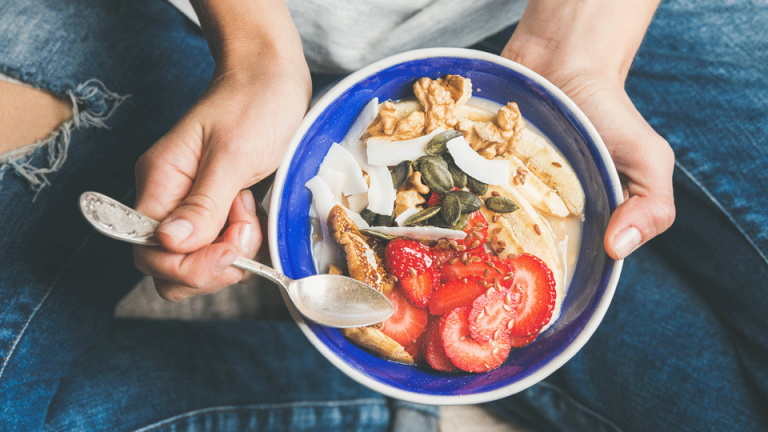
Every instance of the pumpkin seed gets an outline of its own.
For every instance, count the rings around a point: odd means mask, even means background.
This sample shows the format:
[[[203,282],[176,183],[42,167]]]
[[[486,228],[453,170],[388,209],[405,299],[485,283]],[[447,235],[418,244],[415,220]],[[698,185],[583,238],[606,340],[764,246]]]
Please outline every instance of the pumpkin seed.
[[[462,190],[455,190],[457,191],[452,191],[445,195],[446,197],[450,195],[456,196],[461,206],[461,214],[471,213],[478,210],[482,207],[483,202],[478,196],[471,192]]]
[[[360,233],[368,237],[384,241],[390,241],[394,239],[396,237],[373,230],[365,229],[359,229]]]
[[[482,196],[486,194],[488,190],[488,184],[482,182],[473,178],[467,174],[467,185],[470,190],[476,194]]]
[[[442,204],[441,215],[443,219],[447,224],[452,226],[459,222],[460,217],[462,213],[462,208],[458,197],[456,194],[448,193],[443,197]]]
[[[445,222],[445,221],[440,213],[439,213],[434,216],[428,220],[427,225],[437,227],[450,229],[453,226],[449,224]]]
[[[390,173],[392,178],[393,185],[395,189],[399,189],[407,180],[411,173],[411,168],[412,162],[409,160],[405,160],[396,165]]]
[[[468,214],[462,214],[460,217],[458,222],[449,228],[456,230],[464,230],[469,222],[470,214],[466,213]]]
[[[455,163],[450,163],[448,167],[453,179],[455,186],[461,189],[467,187],[468,179],[468,175],[461,170]]]
[[[441,162],[430,159],[426,159],[422,161],[420,169],[423,182],[433,190],[438,193],[444,194],[452,190],[453,186],[453,179],[445,161],[441,158],[435,158],[440,160]]]
[[[454,138],[455,138],[463,134],[459,131],[453,130],[446,130],[436,135],[426,144],[425,149],[426,152],[431,155],[439,155],[443,154],[447,152],[447,142]]]
[[[423,162],[428,160],[434,162],[439,163],[443,165],[447,168],[447,163],[442,157],[433,155],[425,155],[418,158],[411,163],[415,170],[421,171],[421,167]]]
[[[366,208],[366,209],[361,210],[360,215],[363,219],[367,223],[371,226],[375,225],[377,215],[378,214]]]
[[[407,218],[404,222],[404,226],[413,226],[420,225],[430,219],[441,211],[441,206],[433,206],[422,210],[414,214]]]
[[[394,211],[392,215],[387,215],[377,214],[376,219],[376,226],[388,227],[393,225],[395,217],[394,216]]]
[[[515,211],[519,209],[519,207],[516,203],[509,199],[504,197],[498,196],[493,196],[485,199],[485,205],[488,209],[493,211],[497,213],[510,213]]]

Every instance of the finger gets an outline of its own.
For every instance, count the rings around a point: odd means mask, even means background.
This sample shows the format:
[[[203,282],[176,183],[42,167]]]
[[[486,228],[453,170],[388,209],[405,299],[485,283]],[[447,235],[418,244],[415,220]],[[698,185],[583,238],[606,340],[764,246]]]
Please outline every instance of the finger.
[[[675,219],[675,210],[672,186],[672,169],[674,162],[673,158],[671,163],[659,163],[652,169],[645,170],[642,175],[642,181],[630,179],[627,185],[627,191],[629,198],[615,210],[611,217],[606,231],[604,243],[606,250],[611,257],[618,260],[626,257],[643,244],[670,227]]]
[[[161,297],[173,301],[197,295],[209,294],[236,283],[242,279],[244,272],[230,266],[241,252],[238,246],[229,242],[221,241],[205,247],[193,253],[187,254],[178,254],[167,251],[161,248],[135,247],[134,259],[136,266],[144,273],[156,278],[156,287]]]

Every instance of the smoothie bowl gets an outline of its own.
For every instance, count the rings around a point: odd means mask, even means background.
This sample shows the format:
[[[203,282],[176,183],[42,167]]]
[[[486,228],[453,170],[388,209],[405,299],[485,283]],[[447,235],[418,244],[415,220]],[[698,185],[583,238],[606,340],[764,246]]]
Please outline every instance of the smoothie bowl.
[[[473,404],[497,399],[522,391],[557,370],[587,342],[606,312],[618,280],[622,263],[611,260],[603,249],[603,238],[610,214],[623,199],[617,173],[601,139],[582,112],[560,90],[530,70],[498,56],[466,49],[430,49],[407,52],[379,61],[345,78],[317,101],[301,125],[276,176],[270,208],[270,250],[274,266],[295,279],[322,272],[340,272],[363,281],[386,294],[396,308],[393,317],[375,327],[337,330],[307,322],[287,303],[295,320],[312,344],[336,366],[358,382],[391,397],[426,404]]]

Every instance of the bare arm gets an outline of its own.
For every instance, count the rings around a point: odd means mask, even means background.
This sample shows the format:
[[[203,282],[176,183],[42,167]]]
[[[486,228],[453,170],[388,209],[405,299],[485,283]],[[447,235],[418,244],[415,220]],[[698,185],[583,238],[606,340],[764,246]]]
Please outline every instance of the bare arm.
[[[642,244],[664,231],[673,223],[675,213],[672,189],[673,153],[667,142],[652,129],[637,111],[624,90],[624,83],[631,64],[660,0],[633,1],[629,0],[531,0],[515,32],[501,54],[527,66],[552,81],[575,101],[595,125],[613,158],[623,182],[626,201],[612,215],[605,237],[605,249],[615,259],[624,258]]]

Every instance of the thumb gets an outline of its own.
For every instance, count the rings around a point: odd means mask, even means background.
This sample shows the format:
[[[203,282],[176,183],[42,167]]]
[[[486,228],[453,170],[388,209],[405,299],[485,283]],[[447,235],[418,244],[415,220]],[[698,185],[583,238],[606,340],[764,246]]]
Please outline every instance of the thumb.
[[[627,179],[625,194],[628,199],[617,208],[612,215],[606,230],[604,245],[607,252],[611,257],[617,260],[623,259],[643,244],[670,227],[675,219],[675,209],[672,186],[672,172],[674,165],[673,156],[670,164],[660,163],[651,165],[647,164],[634,175],[631,169],[624,173]]]
[[[161,223],[156,232],[157,239],[161,245],[170,251],[180,253],[188,253],[212,243],[219,235],[226,222],[233,203],[239,192],[246,186],[239,179],[226,169],[226,163],[220,158],[204,158],[201,162],[193,184],[188,194],[179,204]]]

